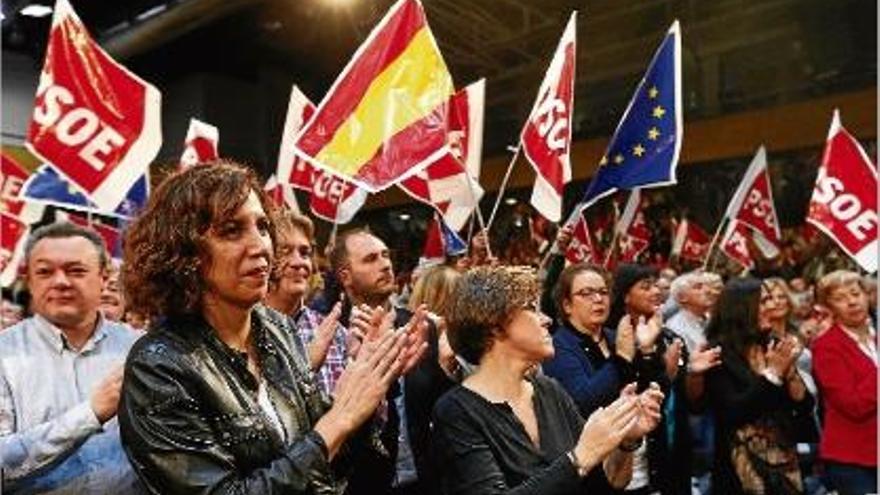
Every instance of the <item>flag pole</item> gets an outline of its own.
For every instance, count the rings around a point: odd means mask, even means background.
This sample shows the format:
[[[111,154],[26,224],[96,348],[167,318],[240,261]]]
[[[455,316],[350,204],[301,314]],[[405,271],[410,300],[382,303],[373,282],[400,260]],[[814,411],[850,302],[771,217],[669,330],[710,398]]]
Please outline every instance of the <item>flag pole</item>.
[[[334,246],[335,244],[337,234],[339,225],[338,221],[339,205],[341,204],[343,195],[341,192],[338,196],[335,206],[333,224],[330,235],[328,239],[328,246]]]
[[[522,146],[518,143],[513,151],[512,157],[508,165],[505,175],[498,191],[496,200],[490,215],[486,229],[489,229],[493,223],[508,183],[511,174],[519,154],[521,147]]]
[[[723,227],[728,219],[726,214],[722,218],[720,223],[715,232],[709,246],[702,268],[705,271],[712,257],[713,250]]]
[[[486,247],[488,258],[492,257],[488,227],[484,220],[481,209],[474,190],[471,176],[468,170],[459,162],[458,162],[462,167],[471,201],[475,208],[476,217],[482,232],[486,240]],[[471,246],[468,243],[468,248]]]
[[[620,225],[619,227],[620,217],[621,214],[618,206],[616,200],[615,202],[612,197],[612,205],[615,216],[615,220],[611,243],[607,254],[605,259],[603,263],[603,267],[607,267],[610,260],[617,248],[617,243],[619,235]]]

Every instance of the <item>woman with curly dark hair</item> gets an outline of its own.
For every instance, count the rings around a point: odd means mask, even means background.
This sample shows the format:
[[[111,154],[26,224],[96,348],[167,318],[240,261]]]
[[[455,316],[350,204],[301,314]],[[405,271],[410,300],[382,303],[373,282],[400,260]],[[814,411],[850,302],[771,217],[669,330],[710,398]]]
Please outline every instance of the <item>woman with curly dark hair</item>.
[[[791,335],[773,336],[766,321],[773,308],[771,288],[755,278],[732,279],[723,289],[716,310],[707,328],[707,338],[712,345],[720,345],[722,350],[722,365],[707,372],[706,387],[717,420],[715,455],[712,483],[713,493],[786,494],[803,493],[804,487],[798,464],[794,433],[796,415],[809,414],[814,403],[794,365],[800,350],[798,341]]]
[[[335,386],[333,407],[325,404],[285,317],[259,304],[266,294],[273,253],[274,230],[272,209],[252,171],[232,163],[221,162],[197,167],[169,177],[151,196],[148,206],[127,232],[123,281],[131,306],[156,321],[146,336],[139,340],[127,358],[119,415],[122,442],[135,470],[151,493],[340,493],[345,486],[337,476],[343,443],[373,414],[388,388],[405,368],[412,365],[423,347],[410,329],[420,323],[417,316],[404,332],[395,332],[375,318],[366,329],[369,339]]]
[[[629,481],[633,451],[641,444],[642,437],[657,425],[662,394],[655,386],[636,396],[634,383],[625,387],[621,397],[604,408],[598,408],[585,422],[574,402],[555,380],[533,373],[538,364],[554,355],[553,341],[548,331],[549,319],[538,311],[539,284],[533,270],[523,267],[478,268],[462,276],[456,285],[446,312],[449,342],[459,356],[480,367],[459,385],[442,397],[434,409],[435,423],[434,444],[444,492],[449,495],[485,495],[503,493],[556,495],[611,492],[611,486],[622,487]]]

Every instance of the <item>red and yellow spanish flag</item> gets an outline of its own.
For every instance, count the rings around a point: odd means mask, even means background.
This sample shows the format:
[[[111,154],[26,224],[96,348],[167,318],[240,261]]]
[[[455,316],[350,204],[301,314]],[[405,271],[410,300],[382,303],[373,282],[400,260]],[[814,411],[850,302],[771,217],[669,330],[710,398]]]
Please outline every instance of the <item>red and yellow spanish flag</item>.
[[[348,179],[371,192],[386,188],[419,171],[447,151],[447,103],[454,92],[452,79],[427,22],[420,0],[398,0],[361,46],[337,79],[309,121],[296,139],[295,153],[316,166]]]

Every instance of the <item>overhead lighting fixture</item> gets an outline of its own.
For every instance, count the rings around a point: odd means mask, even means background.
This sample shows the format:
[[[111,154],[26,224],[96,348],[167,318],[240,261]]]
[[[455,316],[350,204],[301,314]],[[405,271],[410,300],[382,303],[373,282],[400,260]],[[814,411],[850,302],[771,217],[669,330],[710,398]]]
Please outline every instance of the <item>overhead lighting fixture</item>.
[[[44,5],[36,4],[30,4],[20,10],[19,13],[24,16],[36,18],[41,18],[50,15],[53,11],[52,7]]]
[[[140,22],[155,16],[167,10],[167,5],[163,4],[160,4],[141,13],[136,16],[135,19],[136,21]]]
[[[506,205],[512,206],[518,203],[518,201],[516,198],[512,197],[507,197],[504,201]]]
[[[407,213],[402,213],[397,217],[402,221],[407,221],[411,219],[411,215]]]

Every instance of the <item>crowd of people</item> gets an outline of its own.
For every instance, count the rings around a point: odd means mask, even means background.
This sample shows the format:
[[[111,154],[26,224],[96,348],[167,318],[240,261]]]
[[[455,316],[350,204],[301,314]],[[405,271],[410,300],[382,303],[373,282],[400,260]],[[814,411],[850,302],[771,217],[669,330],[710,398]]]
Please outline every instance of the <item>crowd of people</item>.
[[[835,270],[815,280],[801,276],[731,276],[698,269],[678,273],[670,266],[618,264],[613,271],[550,254],[542,266],[509,265],[489,256],[484,236],[476,236],[466,256],[418,269],[402,288],[385,241],[366,228],[342,229],[329,246],[318,247],[310,218],[272,205],[251,169],[224,160],[171,175],[152,193],[147,207],[127,229],[122,264],[110,261],[101,237],[89,228],[61,222],[32,231],[25,250],[27,297],[5,302],[0,336],[0,465],[4,490],[14,493],[275,493],[437,495],[620,493],[641,494],[863,494],[877,492],[877,390],[876,281],[850,270]],[[555,241],[564,253],[572,232],[562,228]]]

